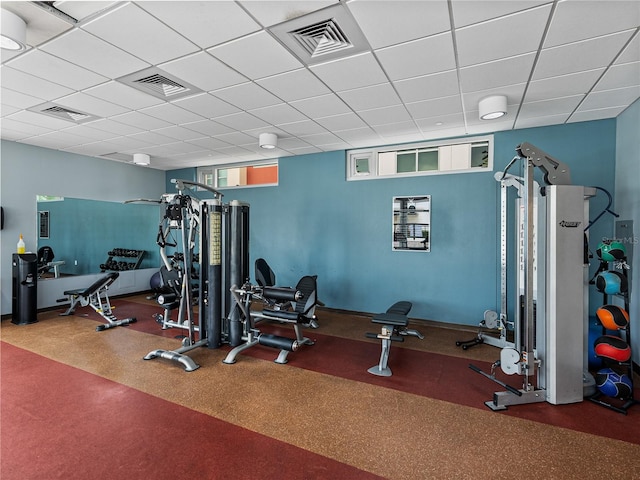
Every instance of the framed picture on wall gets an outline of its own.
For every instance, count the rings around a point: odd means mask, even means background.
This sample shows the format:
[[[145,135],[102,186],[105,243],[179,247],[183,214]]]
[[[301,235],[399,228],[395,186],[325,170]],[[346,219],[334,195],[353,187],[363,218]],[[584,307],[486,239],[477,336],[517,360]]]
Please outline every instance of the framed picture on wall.
[[[39,238],[44,239],[49,239],[49,229],[50,225],[49,221],[50,221],[49,211],[38,211],[39,221]]]

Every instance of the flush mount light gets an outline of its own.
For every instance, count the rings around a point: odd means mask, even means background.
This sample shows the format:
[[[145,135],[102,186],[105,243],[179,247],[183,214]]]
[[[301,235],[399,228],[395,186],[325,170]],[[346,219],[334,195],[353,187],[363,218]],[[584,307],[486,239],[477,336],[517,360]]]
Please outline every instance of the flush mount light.
[[[1,31],[0,35],[1,41],[0,47],[3,49],[15,51],[21,51],[26,49],[26,23],[18,16],[8,10],[2,9],[1,12]]]
[[[503,95],[497,95],[484,98],[479,102],[479,116],[481,120],[491,120],[499,118],[503,116],[507,113],[507,97]]]
[[[137,153],[133,155],[133,163],[137,165],[145,165],[145,166],[150,164],[150,155],[141,153]]]
[[[277,140],[278,138],[276,134],[270,133],[261,133],[259,136],[259,147],[267,149],[272,149],[276,148],[277,144]]]

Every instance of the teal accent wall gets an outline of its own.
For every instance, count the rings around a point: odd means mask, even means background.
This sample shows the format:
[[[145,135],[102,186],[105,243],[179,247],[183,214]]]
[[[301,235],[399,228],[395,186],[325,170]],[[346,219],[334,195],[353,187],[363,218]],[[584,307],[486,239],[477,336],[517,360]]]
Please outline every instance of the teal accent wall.
[[[345,151],[330,152],[283,158],[279,159],[279,186],[225,189],[224,203],[235,199],[250,204],[250,261],[264,257],[275,271],[278,285],[294,285],[303,274],[318,274],[319,297],[328,307],[366,312],[381,312],[398,300],[414,302],[410,317],[477,326],[486,309],[499,310],[499,185],[491,172],[456,174],[346,182]],[[518,143],[529,142],[571,166],[573,184],[598,185],[613,192],[615,159],[615,119],[495,133],[494,171],[501,171],[513,157]],[[392,252],[392,197],[413,195],[432,195],[431,252]],[[592,238],[599,238],[611,231],[613,219],[607,216],[592,228]],[[604,199],[596,198],[591,210],[596,213],[604,207]],[[182,170],[167,172],[167,180],[190,172]]]

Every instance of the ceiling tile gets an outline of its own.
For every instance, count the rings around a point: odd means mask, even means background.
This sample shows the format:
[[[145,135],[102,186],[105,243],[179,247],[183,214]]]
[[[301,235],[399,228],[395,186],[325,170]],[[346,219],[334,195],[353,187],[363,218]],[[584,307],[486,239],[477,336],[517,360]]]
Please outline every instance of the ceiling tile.
[[[100,117],[108,117],[126,112],[127,108],[100,99],[81,92],[78,92],[62,98],[56,101],[58,104],[71,109],[76,109],[86,113]]]
[[[337,0],[283,0],[277,1],[273,0],[265,1],[260,1],[251,0],[237,2],[246,9],[265,27],[270,26],[305,15],[314,11],[339,3]]]
[[[199,52],[161,65],[162,69],[180,79],[190,83],[199,88],[205,91],[214,90],[247,82],[248,79],[244,76],[233,70],[212,56],[205,52]]]
[[[604,119],[609,118],[614,118],[625,110],[627,106],[622,106],[618,107],[608,107],[603,109],[587,110],[576,110],[567,121],[567,123],[582,122],[587,121]]]
[[[2,119],[3,125],[10,120],[13,120],[46,128],[52,130],[59,130],[67,128],[73,125],[73,122],[67,121],[49,116],[49,115],[37,113],[29,111],[22,111]],[[49,133],[48,131],[43,133]]]
[[[549,98],[565,97],[578,94],[586,94],[591,90],[604,71],[604,67],[600,69],[592,70],[534,81],[529,84],[526,94],[525,101],[530,102],[540,101]]]
[[[210,118],[227,115],[241,111],[236,107],[208,93],[202,93],[174,101],[173,104],[197,114],[205,118]]]
[[[633,33],[629,31],[606,36],[542,50],[535,68],[533,79],[539,79],[609,66]]]
[[[467,27],[456,29],[455,33],[458,51],[458,59],[461,67],[537,51],[540,44],[540,39],[543,32],[551,9],[549,4],[529,10]]]
[[[8,105],[20,109],[25,109],[42,103],[42,99],[9,89],[10,88],[2,88],[2,94],[0,97],[3,107]],[[3,109],[1,112],[2,116],[9,114]]]
[[[545,48],[564,44],[636,28],[640,25],[640,5],[637,0],[580,1],[574,0],[558,2],[544,44]],[[580,19],[580,28],[575,28],[575,19]]]
[[[364,127],[360,128],[340,131],[338,136],[343,140],[352,144],[358,144],[361,142],[365,142],[365,145],[369,146],[373,146],[377,143],[373,140],[381,140],[378,134],[372,128],[368,127]]]
[[[103,130],[119,135],[125,135],[140,132],[144,130],[132,125],[128,125],[121,123],[108,119],[100,119],[91,123],[91,127]]]
[[[640,61],[640,33],[636,33],[632,39],[626,46],[623,51],[617,59],[615,63],[618,64],[634,62]]]
[[[250,82],[210,92],[214,96],[227,102],[243,110],[249,110],[262,107],[279,104],[281,100],[255,83]]]
[[[257,83],[284,101],[288,102],[330,93],[330,89],[326,86],[316,77],[306,69],[300,69],[292,71],[258,80]]]
[[[484,0],[480,1],[476,0],[451,0],[451,2],[455,27],[458,28],[492,19],[528,9],[545,4],[551,3],[552,0]]]
[[[216,122],[235,130],[247,130],[255,128],[259,128],[268,127],[268,123],[246,112],[241,112],[216,118]]]
[[[169,137],[164,136],[156,132],[146,131],[147,132],[136,133],[128,136],[131,138],[145,143],[152,146],[155,145],[163,145],[172,143],[176,143],[176,139]]]
[[[84,93],[111,103],[136,110],[163,103],[160,99],[144,93],[128,86],[120,82],[115,81],[112,81],[84,90]]]
[[[60,97],[73,93],[73,90],[63,86],[3,65],[0,71],[2,87],[10,89],[45,100],[52,101]]]
[[[234,2],[222,1],[188,2],[147,1],[140,3],[141,7],[202,48],[207,48],[259,30],[260,26],[241,8]]]
[[[10,63],[11,67],[31,74],[37,76],[44,71],[47,73],[46,80],[68,87],[75,90],[80,90],[105,82],[108,78],[77,66],[71,63],[39,50],[32,50],[22,55]]]
[[[110,154],[118,151],[119,147],[118,142],[111,142],[105,141],[103,142],[94,142],[76,146],[70,148],[69,151],[77,154],[93,156],[102,156]]]
[[[401,98],[405,103],[438,98],[459,94],[458,79],[457,72],[454,70],[451,71],[408,79],[394,82],[397,91]]]
[[[618,65],[614,65],[607,70],[596,86],[594,90],[607,90],[619,88],[636,85],[640,85],[640,62],[635,62]]]
[[[459,95],[444,97],[431,100],[408,103],[405,106],[414,119],[438,117],[461,113],[462,111],[462,105]]]
[[[533,117],[519,117],[516,121],[515,128],[519,129],[543,126],[554,125],[562,124],[566,122],[570,115],[563,113],[563,114]]]
[[[329,117],[319,118],[315,121],[330,131],[337,131],[358,128],[366,126],[363,120],[354,113],[348,113]]]
[[[112,44],[140,58],[145,61],[155,65],[197,51],[198,47],[155,18],[132,3],[126,3],[120,8],[114,10],[82,26],[83,29]]]
[[[89,33],[79,29],[75,29],[63,35],[54,39],[43,46],[42,50],[75,64],[80,65],[97,73],[110,78],[116,78],[149,67],[148,63],[112,45]]]
[[[359,55],[322,64],[314,65],[310,67],[312,71],[334,91],[341,91],[383,83],[388,79],[371,53],[365,53]]]
[[[177,140],[184,141],[196,139],[202,137],[202,134],[181,126],[174,125],[174,126],[167,127],[154,130],[155,133]]]
[[[452,35],[448,32],[443,34],[428,37],[379,50],[375,52],[383,68],[391,80],[398,80],[450,70],[456,67]]]
[[[572,96],[553,99],[535,102],[525,103],[522,106],[519,114],[519,118],[527,118],[539,116],[555,115],[565,113],[569,114],[574,111],[579,104],[583,99],[585,95],[576,95]]]
[[[419,128],[425,132],[446,130],[453,128],[465,127],[464,117],[462,113],[456,113],[454,114],[432,116],[434,117],[428,117],[417,119],[415,121]]]
[[[339,95],[353,110],[366,110],[381,107],[396,105],[401,102],[399,97],[391,85],[392,84],[383,84],[346,91],[339,93]]]
[[[420,2],[409,0],[365,1],[353,0],[347,4],[373,49],[405,42],[450,30],[451,27],[447,0],[435,0]]]
[[[30,121],[32,117],[29,115],[24,115],[25,111],[18,114],[2,118],[2,132],[4,133],[4,128],[19,132],[27,133],[26,137],[35,136],[50,132],[55,128],[54,126],[49,124],[49,126],[39,125]],[[32,112],[26,112],[27,113],[32,114]]]
[[[203,117],[192,112],[170,103],[165,103],[140,110],[141,113],[163,120],[175,125],[190,123],[203,120]]]
[[[292,135],[297,136],[303,137],[311,135],[322,134],[327,133],[326,129],[314,121],[310,120],[306,120],[301,122],[296,122],[288,124],[284,124],[279,126],[281,129],[287,132]]]
[[[329,95],[324,95],[303,100],[290,102],[290,104],[310,118],[318,118],[346,113],[351,111],[349,107],[335,94],[331,94]]]
[[[103,130],[93,128],[86,124],[81,125],[75,125],[71,127],[64,130],[64,131],[83,137],[87,139],[87,141],[82,143],[99,141],[103,141],[115,138],[119,135]]]
[[[261,31],[207,50],[211,54],[232,68],[253,79],[262,78],[300,68],[302,64],[287,50],[283,47],[265,31]]]
[[[639,98],[640,98],[640,85],[636,85],[634,86],[610,90],[597,91],[590,93],[581,105],[579,110],[588,110],[601,109],[611,107],[621,106],[625,107],[629,105]]]
[[[283,103],[281,104],[251,110],[248,112],[270,124],[276,125],[306,120],[307,117],[288,104]]]
[[[217,135],[225,133],[229,133],[233,131],[233,129],[221,124],[214,121],[206,120],[208,121],[200,121],[186,124],[182,125],[183,127],[194,131],[199,133],[203,135]]]
[[[535,52],[517,56],[480,64],[460,69],[461,88],[463,92],[470,92],[495,88],[516,83],[520,83],[528,81],[536,56]]]
[[[205,137],[206,138],[201,138],[189,140],[187,143],[198,146],[205,149],[214,149],[226,147],[230,146],[230,144],[224,141],[217,138]]]
[[[384,139],[385,142],[392,143],[399,143],[408,141],[421,133],[414,122],[400,122],[400,123],[377,126],[373,129]]]
[[[404,105],[396,105],[394,106],[390,106],[363,111],[357,111],[358,114],[368,125],[373,126],[383,125],[393,123],[398,123],[412,120],[412,119]]]
[[[172,122],[167,122],[136,111],[135,111],[112,117],[113,121],[121,123],[145,130],[152,130],[161,128],[171,126]]]

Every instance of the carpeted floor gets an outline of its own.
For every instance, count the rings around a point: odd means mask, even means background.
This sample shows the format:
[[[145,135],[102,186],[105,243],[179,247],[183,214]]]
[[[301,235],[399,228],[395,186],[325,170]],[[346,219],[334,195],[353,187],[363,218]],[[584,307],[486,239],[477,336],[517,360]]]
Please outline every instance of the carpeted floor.
[[[180,329],[162,330],[151,316],[161,310],[143,296],[112,300],[118,318],[136,316],[138,323],[102,332],[94,331],[100,317],[88,308],[79,308],[75,316],[59,317],[57,311],[39,313],[39,323],[19,327],[3,320],[1,327],[0,479],[5,480],[52,479],[164,479],[187,478],[226,479],[499,479],[527,473],[546,479],[640,478],[640,405],[631,408],[625,416],[589,402],[558,406],[542,403],[509,407],[505,412],[493,412],[483,404],[502,388],[468,368],[470,362],[487,371],[500,352],[487,344],[464,351],[455,346],[456,339],[473,337],[472,333],[422,324],[414,326],[425,334],[425,340],[410,337],[392,347],[389,363],[393,377],[376,377],[366,371],[379,361],[380,343],[365,338],[365,332],[378,330],[366,316],[319,309],[320,329],[304,331],[317,343],[290,353],[288,365],[274,364],[278,351],[257,345],[239,355],[234,366],[221,363],[229,348],[193,350],[190,355],[202,368],[186,373],[178,364],[162,359],[142,360],[147,353],[158,348],[170,350],[180,347]],[[280,324],[260,324],[261,330],[290,336],[291,328]],[[519,386],[515,377],[501,376],[502,381]]]

